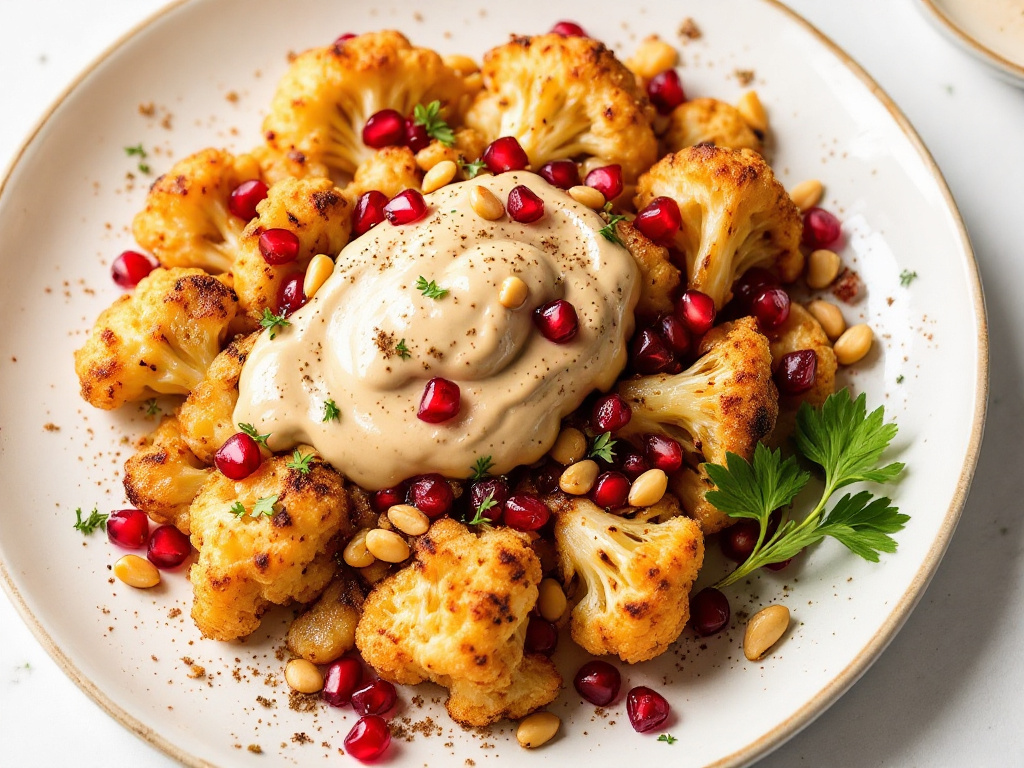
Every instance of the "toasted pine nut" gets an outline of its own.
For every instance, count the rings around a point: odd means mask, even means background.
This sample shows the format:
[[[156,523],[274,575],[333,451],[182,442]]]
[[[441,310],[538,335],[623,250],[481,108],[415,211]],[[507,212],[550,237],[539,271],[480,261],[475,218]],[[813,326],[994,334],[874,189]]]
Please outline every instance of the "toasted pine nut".
[[[784,605],[774,604],[763,609],[750,618],[746,628],[744,640],[744,653],[747,659],[753,661],[760,660],[788,629],[790,621],[790,612]]]
[[[357,568],[364,568],[373,564],[376,559],[368,550],[366,543],[366,537],[369,529],[362,529],[354,535],[343,550],[343,558],[346,563],[352,567]]]
[[[841,266],[841,259],[833,250],[819,249],[812,252],[808,259],[806,281],[809,287],[816,290],[822,289],[834,282],[839,273]]]
[[[822,300],[814,300],[807,305],[808,312],[818,321],[826,335],[830,340],[834,341],[840,337],[846,329],[845,320],[839,307],[833,303]]]
[[[851,365],[862,359],[869,351],[872,345],[873,337],[872,329],[866,324],[859,324],[849,328],[835,341],[833,348],[838,362],[843,365]]]
[[[506,278],[501,285],[499,291],[499,303],[503,306],[509,309],[517,309],[525,303],[529,290],[527,284],[520,278],[514,275]]]
[[[367,550],[376,558],[387,563],[397,563],[405,561],[410,555],[410,549],[403,537],[394,532],[377,528],[369,531],[366,535],[365,543]]]
[[[422,184],[422,189],[423,193],[429,193],[435,191],[448,184],[454,177],[458,169],[456,163],[450,160],[442,160],[432,167],[424,176]]]
[[[412,505],[404,504],[400,504],[390,507],[387,513],[387,517],[396,529],[408,535],[415,536],[422,535],[429,529],[430,519],[421,511]]]
[[[318,254],[312,258],[307,267],[303,283],[303,293],[307,300],[312,299],[315,294],[332,273],[334,268],[334,262],[329,256],[322,254]]]
[[[795,185],[790,193],[791,199],[801,212],[815,206],[821,201],[823,193],[823,186],[821,182],[816,179],[809,179]]]
[[[744,120],[752,129],[763,133],[767,131],[768,127],[768,119],[764,108],[756,91],[751,90],[744,93],[737,104],[737,109]]]
[[[599,467],[593,460],[588,459],[571,464],[565,469],[559,479],[559,487],[563,492],[573,495],[583,495],[589,492],[593,486],[599,473]]]
[[[649,80],[662,71],[676,66],[679,56],[675,48],[661,39],[656,34],[644,39],[633,54],[625,62],[626,66],[635,74],[644,79]]]
[[[479,67],[473,58],[460,54],[449,54],[442,57],[443,62],[446,66],[462,75],[467,75],[479,71]]]
[[[539,587],[538,608],[541,615],[546,621],[557,622],[564,614],[567,606],[567,598],[561,586],[555,579],[546,578],[541,581]]]
[[[652,468],[639,475],[633,482],[628,495],[628,505],[638,507],[647,507],[658,503],[663,497],[667,489],[668,477],[662,469]]]
[[[307,694],[317,693],[323,689],[324,681],[322,674],[316,665],[309,661],[301,658],[290,659],[285,668],[285,680],[292,689],[300,693]]]
[[[480,72],[474,72],[464,76],[464,84],[467,91],[471,93],[479,90],[483,87],[482,76]]]
[[[587,439],[583,432],[573,427],[565,427],[560,433],[549,453],[555,461],[563,465],[569,465],[582,459],[586,453],[587,447]]]
[[[597,210],[601,210],[604,206],[606,201],[603,194],[595,188],[583,185],[578,185],[568,189],[568,194],[577,202],[587,207]]]
[[[516,737],[522,747],[530,749],[538,747],[550,741],[558,731],[561,722],[558,716],[549,712],[544,711],[533,713],[522,720],[517,728]]]
[[[499,219],[504,215],[505,211],[503,204],[490,190],[485,187],[479,186],[474,186],[470,193],[470,203],[475,213],[485,220],[492,221]]]
[[[114,566],[114,574],[119,580],[132,587],[142,589],[150,588],[159,584],[161,580],[159,571],[149,560],[133,554],[128,554],[117,560]]]

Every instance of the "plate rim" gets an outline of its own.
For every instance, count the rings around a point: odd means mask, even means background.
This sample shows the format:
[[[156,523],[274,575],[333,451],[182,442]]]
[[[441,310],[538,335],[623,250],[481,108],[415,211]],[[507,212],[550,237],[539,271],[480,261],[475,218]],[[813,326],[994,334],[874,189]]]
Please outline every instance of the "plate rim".
[[[937,570],[961,516],[979,460],[989,398],[989,340],[987,314],[979,267],[963,218],[940,168],[909,120],[883,88],[854,59],[812,23],[780,0],[754,0],[777,10],[816,39],[869,89],[895,122],[937,184],[943,201],[952,217],[966,261],[968,285],[977,324],[977,366],[974,385],[975,402],[966,453],[955,488],[937,534],[913,578],[884,621],[846,667],[788,717],[758,739],[706,766],[706,768],[737,768],[769,754],[813,722],[863,676],[898,633],[922,597]],[[0,557],[0,584],[25,625],[66,676],[107,714],[139,738],[190,768],[218,768],[215,764],[188,752],[146,725],[114,702],[99,686],[83,674],[33,614]],[[123,32],[75,76],[46,109],[18,147],[0,177],[0,204],[8,183],[27,152],[62,104],[103,64],[132,39],[180,7],[216,0],[172,0]],[[973,47],[1004,62],[1024,79],[1024,69],[995,55],[954,26],[929,0],[920,0],[951,32]]]
[[[976,58],[994,68],[1003,76],[1012,79],[1017,85],[1024,85],[1024,66],[1008,59],[990,48],[962,28],[933,0],[919,0],[920,5],[923,6],[934,25],[960,45],[962,49],[971,54]]]

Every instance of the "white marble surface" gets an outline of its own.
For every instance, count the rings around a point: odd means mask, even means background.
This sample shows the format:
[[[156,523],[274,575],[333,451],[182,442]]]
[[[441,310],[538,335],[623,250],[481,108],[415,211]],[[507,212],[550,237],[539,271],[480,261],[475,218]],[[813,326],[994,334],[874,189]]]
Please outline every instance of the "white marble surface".
[[[995,79],[983,66],[953,48],[930,26],[912,0],[789,0],[793,6],[857,59],[906,112],[943,170],[970,231],[980,265],[988,303],[992,356],[989,420],[975,482],[960,527],[928,592],[892,645],[858,684],[809,728],[759,764],[767,768],[825,765],[852,768],[887,766],[1024,766],[1024,656],[1018,648],[1024,631],[1024,527],[1020,519],[1024,494],[1024,451],[1018,442],[1024,423],[1024,246],[1018,230],[1024,217],[1024,92]],[[74,764],[80,768],[105,767],[119,762],[160,768],[174,763],[116,724],[69,681],[25,628],[6,596],[0,598],[0,764],[29,767]],[[41,114],[74,76],[118,37],[163,4],[162,0],[0,0],[0,167],[5,167]]]

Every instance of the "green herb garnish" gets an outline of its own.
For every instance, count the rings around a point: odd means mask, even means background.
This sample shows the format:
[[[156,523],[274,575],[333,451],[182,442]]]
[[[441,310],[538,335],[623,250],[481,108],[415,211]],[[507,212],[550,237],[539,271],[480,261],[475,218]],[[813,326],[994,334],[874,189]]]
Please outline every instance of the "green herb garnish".
[[[461,158],[460,158],[458,162],[459,167],[467,179],[473,179],[486,167],[486,163],[481,159],[468,162]]]
[[[278,328],[283,328],[291,325],[290,321],[286,319],[286,315],[283,313],[279,315],[274,314],[269,308],[264,308],[263,315],[260,319],[260,325],[264,328],[269,330],[269,337],[272,341],[276,336]]]
[[[410,351],[406,345],[406,341],[403,337],[398,343],[395,348],[395,351],[402,360],[409,360],[412,356]]]
[[[267,439],[269,438],[271,433],[264,434],[260,435],[252,424],[244,423],[239,423],[238,425],[241,432],[247,435],[257,442],[257,444],[261,445],[269,450],[267,443]]]
[[[432,299],[439,300],[448,295],[449,291],[438,286],[435,280],[428,281],[422,276],[418,276],[415,288],[420,291],[425,296]]]
[[[293,454],[292,458],[285,464],[287,468],[296,470],[303,475],[308,475],[311,470],[310,463],[315,455],[311,453],[303,456],[301,452],[296,449]]]
[[[468,525],[478,525],[491,523],[492,519],[483,514],[498,505],[494,498],[494,492],[492,491],[476,506],[474,517],[468,521]]]
[[[150,166],[143,161],[149,156],[140,142],[138,145],[134,146],[125,147],[124,150],[127,156],[139,158],[137,165],[139,171],[145,174],[149,174],[151,170]]]
[[[471,468],[471,480],[478,481],[488,476],[490,470],[494,463],[492,458],[490,455],[478,458]]]
[[[614,448],[616,441],[612,439],[610,432],[606,432],[595,438],[588,456],[594,458],[600,458],[608,462],[613,461],[615,455]]]
[[[257,517],[261,515],[272,516],[274,513],[274,505],[277,503],[279,496],[276,494],[271,496],[259,498],[252,509],[252,517]]]
[[[909,287],[912,281],[918,277],[917,272],[904,269],[900,274],[900,282],[901,286],[905,287]]]
[[[162,411],[156,399],[157,398],[151,398],[144,403],[142,407],[144,408],[146,417],[153,417],[159,415]]]
[[[324,404],[324,412],[322,420],[325,423],[334,420],[340,420],[340,410],[333,399],[327,399]]]
[[[413,122],[417,125],[422,125],[426,130],[428,136],[437,140],[447,147],[452,147],[455,143],[454,131],[440,115],[441,104],[440,100],[434,100],[425,106],[419,103],[415,106],[413,112]]]
[[[94,508],[88,517],[83,520],[83,512],[81,508],[76,508],[76,521],[74,525],[74,529],[79,531],[86,535],[90,535],[98,528],[106,530],[106,522],[109,516],[108,514],[98,512],[98,508]]]
[[[623,242],[619,236],[616,227],[619,222],[628,218],[624,215],[614,214],[610,214],[610,203],[606,205],[604,215],[606,225],[598,231],[608,241],[624,246]]]
[[[657,740],[659,742],[664,742],[671,745],[677,742],[678,740],[677,738],[669,734],[665,733],[660,735]]]

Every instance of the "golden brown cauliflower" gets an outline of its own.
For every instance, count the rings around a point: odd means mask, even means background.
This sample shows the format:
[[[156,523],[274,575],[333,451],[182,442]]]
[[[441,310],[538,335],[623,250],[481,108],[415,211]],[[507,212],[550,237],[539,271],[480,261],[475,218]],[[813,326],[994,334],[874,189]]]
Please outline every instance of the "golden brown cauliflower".
[[[562,577],[566,584],[578,576],[583,594],[571,612],[570,625],[573,640],[593,655],[615,654],[628,663],[638,663],[659,656],[678,638],[689,618],[689,594],[704,559],[703,536],[699,525],[687,517],[673,517],[662,523],[629,519],[606,512],[584,497],[571,497],[556,493],[553,504],[556,517],[555,532]]]
[[[641,275],[639,300],[635,310],[638,315],[648,315],[652,316],[673,311],[674,305],[673,296],[681,281],[680,270],[670,262],[668,249],[655,244],[636,229],[631,222],[621,221],[617,224],[616,230],[625,247],[636,260]]]
[[[378,151],[359,166],[355,173],[352,183],[346,187],[345,192],[350,199],[354,200],[367,191],[376,190],[381,192],[389,198],[393,197],[403,190],[412,188],[420,191],[423,175],[411,150],[407,147],[387,147]]]
[[[363,657],[384,679],[410,685],[429,680],[449,688],[448,711],[454,719],[466,726],[484,726],[504,717],[518,718],[552,701],[562,681],[549,659],[524,657],[525,632],[529,614],[536,602],[542,573],[537,557],[521,535],[505,527],[475,534],[453,519],[441,519],[416,541],[414,563],[377,584],[365,601],[356,634],[356,644]]]
[[[654,112],[631,72],[600,42],[589,38],[547,34],[534,37],[517,37],[485,54],[482,71],[484,87],[467,113],[466,123],[490,140],[505,136],[516,136],[535,168],[551,160],[587,155],[598,159],[599,164],[621,164],[626,182],[631,182],[657,158],[657,143],[651,124]]]
[[[440,100],[443,114],[452,123],[458,117],[466,90],[463,78],[443,64],[440,56],[432,50],[412,46],[404,36],[394,30],[364,34],[339,44],[307,51],[296,58],[280,82],[263,125],[264,136],[271,154],[284,156],[297,152],[305,163],[323,164],[338,178],[349,176],[375,152],[362,141],[362,131],[369,117],[382,109],[393,109],[404,115],[411,115],[415,106]]]
[[[165,269],[157,268],[141,281],[134,292],[123,295],[100,314],[84,346],[75,352],[75,369],[80,381],[82,397],[97,408],[111,409],[158,394],[186,395],[200,382],[225,341],[228,329],[238,310],[238,297],[224,282],[198,269],[175,268]]]
[[[310,161],[303,153],[297,150],[292,150],[282,153],[265,144],[261,144],[248,153],[259,163],[262,177],[269,186],[289,178],[303,179],[308,178],[328,178],[330,174],[329,169],[323,163]]]
[[[715,146],[738,150],[746,148],[759,153],[763,150],[762,139],[749,126],[736,108],[729,104],[712,98],[698,98],[684,102],[673,110],[669,117],[669,125],[662,139],[665,152],[674,152],[702,143],[709,143]]]
[[[194,593],[192,617],[204,636],[220,640],[232,640],[249,635],[259,626],[261,614],[272,604],[313,601],[329,582],[335,570],[333,541],[350,533],[347,494],[342,477],[318,456],[311,460],[308,473],[287,466],[289,457],[267,458],[257,471],[242,481],[233,481],[218,472],[213,473],[190,506],[191,540],[199,555],[188,574]]]
[[[444,160],[450,160],[454,162],[467,162],[480,158],[488,143],[484,137],[474,130],[465,128],[454,131],[454,145],[449,147],[437,140],[431,141],[429,145],[416,154],[417,165],[424,171],[428,171],[435,165]]]
[[[802,273],[804,258],[799,248],[802,231],[802,220],[797,208],[760,155],[748,149],[736,150],[702,145],[687,148],[663,158],[639,179],[635,201],[638,210],[658,196],[669,196],[679,205],[683,225],[676,237],[676,247],[686,255],[688,287],[708,293],[720,309],[729,299],[733,282],[751,267],[760,266],[774,270],[783,282],[792,282]]]
[[[354,647],[356,626],[361,614],[364,596],[356,578],[350,571],[346,570],[339,573],[310,608],[293,621],[287,633],[287,646],[292,653],[316,664],[327,664],[343,655]]]

